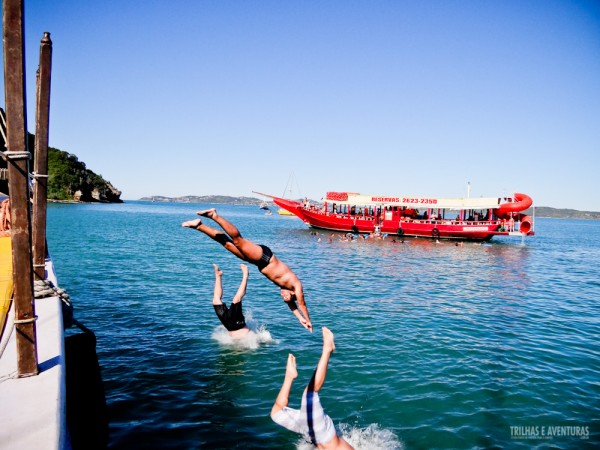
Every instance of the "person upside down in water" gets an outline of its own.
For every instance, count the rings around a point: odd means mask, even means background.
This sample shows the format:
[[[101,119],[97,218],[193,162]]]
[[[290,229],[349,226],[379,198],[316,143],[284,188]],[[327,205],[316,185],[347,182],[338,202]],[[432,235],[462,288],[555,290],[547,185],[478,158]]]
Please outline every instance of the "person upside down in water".
[[[288,407],[289,397],[293,381],[298,376],[294,354],[288,355],[285,377],[270,414],[273,421],[291,431],[301,434],[320,450],[350,450],[354,448],[337,433],[332,420],[324,411],[319,398],[319,392],[325,381],[330,355],[335,350],[334,335],[328,328],[322,327],[323,343],[322,354],[312,377],[303,393],[300,409],[293,409]]]
[[[257,244],[243,237],[236,227],[217,213],[215,208],[197,212],[198,215],[212,219],[223,229],[224,233],[203,223],[200,218],[184,222],[182,226],[200,231],[222,245],[228,250],[242,260],[255,265],[262,274],[280,288],[282,297],[292,312],[306,329],[312,332],[312,325],[304,297],[302,284],[298,278],[288,266],[274,255],[272,251],[266,246]]]
[[[214,295],[212,303],[217,316],[230,335],[234,339],[240,339],[247,335],[250,331],[246,324],[242,308],[242,300],[246,292],[246,288],[248,279],[248,267],[244,264],[240,265],[242,272],[242,280],[229,308],[222,301],[223,290],[222,289],[222,277],[223,273],[219,268],[217,264],[213,264],[215,273]]]

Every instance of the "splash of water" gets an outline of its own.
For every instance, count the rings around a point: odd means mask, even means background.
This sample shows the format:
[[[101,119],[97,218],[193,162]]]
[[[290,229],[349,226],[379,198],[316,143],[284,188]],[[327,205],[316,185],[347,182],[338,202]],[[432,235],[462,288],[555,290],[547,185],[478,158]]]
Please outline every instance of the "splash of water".
[[[377,424],[371,424],[365,428],[354,427],[348,424],[340,424],[338,428],[343,438],[356,450],[403,450],[404,448],[401,442],[394,434],[391,430],[383,429]],[[296,444],[296,450],[311,450],[316,448],[302,437]]]
[[[277,340],[273,338],[270,332],[266,329],[265,325],[257,323],[252,317],[251,312],[246,312],[246,324],[251,331],[241,338],[232,338],[224,326],[220,325],[215,328],[212,334],[212,338],[216,340],[220,344],[227,347],[232,347],[236,349],[243,349],[254,350],[263,344],[272,344],[277,343]]]
[[[347,424],[340,424],[339,428],[344,439],[356,450],[401,450],[404,448],[402,444],[395,434],[390,430],[382,428],[377,424],[371,424],[365,428],[354,427]]]

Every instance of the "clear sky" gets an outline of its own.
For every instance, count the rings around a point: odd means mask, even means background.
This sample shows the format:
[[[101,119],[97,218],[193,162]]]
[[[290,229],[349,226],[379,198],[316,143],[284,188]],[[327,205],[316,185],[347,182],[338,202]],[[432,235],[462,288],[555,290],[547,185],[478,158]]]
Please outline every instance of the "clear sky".
[[[520,191],[531,195],[538,206],[600,211],[600,1],[494,1],[312,0],[153,0],[25,0],[28,114],[29,130],[34,132],[35,78],[43,32],[50,31],[53,44],[50,145],[74,154],[91,169],[116,185],[126,201],[154,195],[174,196],[215,194],[253,196],[253,190],[281,196],[292,171],[299,187],[294,194],[319,200],[326,191],[352,191],[366,194],[453,197],[465,195],[470,181],[472,196],[502,196]]]

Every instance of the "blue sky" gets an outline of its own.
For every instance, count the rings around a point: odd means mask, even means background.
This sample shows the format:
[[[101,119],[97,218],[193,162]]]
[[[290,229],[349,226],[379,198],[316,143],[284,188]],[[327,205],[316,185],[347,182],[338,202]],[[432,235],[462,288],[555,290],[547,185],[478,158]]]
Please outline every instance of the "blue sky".
[[[531,194],[536,205],[600,211],[600,1],[353,1],[106,0],[102,1],[25,1],[29,130],[34,131],[35,75],[43,31],[50,31],[53,45],[50,145],[73,154],[120,189],[125,200],[155,195],[173,196],[218,194],[253,196],[252,190],[281,195],[293,171],[300,195],[320,199],[327,190],[346,190],[368,194],[452,197],[465,195],[470,181],[472,196],[501,196],[517,192]]]

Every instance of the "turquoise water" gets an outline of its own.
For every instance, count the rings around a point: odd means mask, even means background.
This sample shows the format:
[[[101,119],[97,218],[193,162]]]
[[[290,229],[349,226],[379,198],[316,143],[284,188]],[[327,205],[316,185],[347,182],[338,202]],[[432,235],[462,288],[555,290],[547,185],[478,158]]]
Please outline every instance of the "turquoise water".
[[[236,344],[229,341],[211,307],[214,262],[223,269],[224,299],[231,299],[241,279],[240,261],[201,233],[180,227],[181,222],[195,217],[195,212],[213,205],[130,202],[118,205],[48,205],[48,240],[60,284],[72,297],[77,318],[96,333],[110,417],[111,449],[217,448],[262,449],[306,448],[298,436],[274,424],[268,414],[283,379],[288,352],[296,354],[299,374],[293,387],[289,406],[298,407],[302,390],[310,378],[321,351],[321,326],[327,326],[334,332],[337,345],[321,395],[325,409],[350,442],[360,449],[533,448],[594,448],[600,441],[600,221],[538,219],[534,238],[496,238],[489,245],[436,243],[429,240],[330,242],[326,235],[316,236],[296,217],[267,216],[257,207],[216,205],[220,213],[238,226],[245,237],[268,246],[301,277],[315,333],[303,329],[282,302],[278,289],[251,266],[248,291],[244,301],[245,313],[256,332],[255,340]]]

